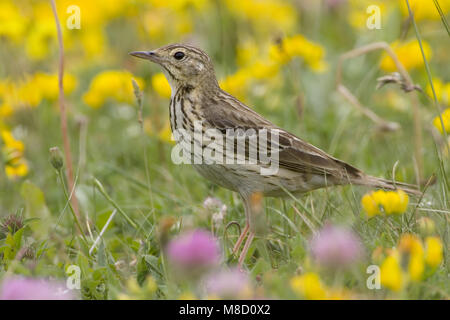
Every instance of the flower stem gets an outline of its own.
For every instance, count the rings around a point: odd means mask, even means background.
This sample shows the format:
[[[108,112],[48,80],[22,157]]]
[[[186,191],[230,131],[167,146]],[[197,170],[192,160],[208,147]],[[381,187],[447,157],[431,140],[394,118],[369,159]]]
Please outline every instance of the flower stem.
[[[78,229],[82,238],[86,245],[88,244],[87,240],[85,236],[77,215],[76,214],[71,203],[71,198],[68,193],[64,180],[64,174],[62,168],[58,170],[57,169],[57,174],[63,188],[63,191],[67,201],[70,211],[71,212]]]
[[[95,185],[100,192],[105,198],[108,202],[110,202],[127,221],[133,228],[138,229],[138,226],[118,205],[106,192],[103,186],[100,181],[95,178],[93,180]]]

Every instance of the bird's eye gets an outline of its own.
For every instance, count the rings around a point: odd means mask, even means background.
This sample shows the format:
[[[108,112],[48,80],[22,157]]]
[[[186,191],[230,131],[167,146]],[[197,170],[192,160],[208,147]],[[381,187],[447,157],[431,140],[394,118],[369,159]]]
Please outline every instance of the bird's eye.
[[[184,58],[185,54],[183,52],[179,51],[174,54],[174,58],[177,60],[180,60]]]

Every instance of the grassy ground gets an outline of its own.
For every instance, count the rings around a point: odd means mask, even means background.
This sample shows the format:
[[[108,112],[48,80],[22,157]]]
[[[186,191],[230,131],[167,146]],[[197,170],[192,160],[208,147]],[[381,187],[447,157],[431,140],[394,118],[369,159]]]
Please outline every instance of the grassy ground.
[[[78,78],[78,87],[68,98],[69,114],[69,130],[76,172],[77,196],[88,245],[84,243],[77,232],[60,182],[49,160],[48,148],[55,146],[62,148],[59,117],[56,101],[43,100],[37,108],[19,108],[7,119],[0,119],[25,145],[24,157],[29,165],[29,174],[12,180],[0,171],[0,211],[2,215],[16,214],[26,218],[26,227],[20,243],[8,244],[6,231],[1,246],[13,246],[16,254],[22,248],[32,248],[31,258],[17,259],[3,255],[1,275],[20,274],[37,277],[65,278],[68,264],[81,267],[81,297],[92,299],[112,299],[128,297],[162,298],[202,297],[197,281],[177,281],[171,272],[169,264],[162,252],[162,242],[192,228],[209,229],[219,240],[224,256],[223,266],[237,264],[230,250],[239,233],[236,225],[225,228],[232,220],[244,226],[243,206],[238,196],[203,179],[188,165],[174,165],[170,158],[172,145],[157,135],[167,121],[169,100],[158,95],[151,86],[150,76],[161,71],[155,66],[127,57],[127,51],[156,47],[166,43],[188,39],[191,34],[170,36],[153,41],[148,37],[139,37],[134,29],[139,20],[133,16],[111,19],[104,32],[113,57],[105,50],[98,58],[80,58],[69,48],[66,57],[67,70]],[[432,120],[438,114],[431,100],[419,92],[421,125],[423,129],[423,182],[434,174],[436,178],[421,199],[412,196],[407,210],[403,215],[368,217],[361,206],[361,197],[371,189],[349,186],[318,190],[294,199],[264,199],[265,218],[269,227],[266,234],[257,237],[244,264],[251,278],[252,296],[280,298],[303,298],[292,285],[292,279],[308,272],[318,273],[324,287],[338,289],[341,297],[366,298],[449,299],[448,273],[449,213],[449,156],[433,136]],[[320,44],[325,50],[328,69],[321,73],[314,72],[298,57],[279,69],[275,81],[252,84],[243,98],[247,104],[275,123],[335,156],[375,176],[391,178],[394,166],[397,180],[417,183],[414,153],[415,145],[411,96],[393,85],[375,91],[376,78],[387,73],[379,68],[380,53],[373,53],[347,62],[344,67],[344,82],[361,102],[383,118],[400,123],[401,129],[394,132],[382,132],[336,92],[334,83],[337,60],[342,53],[358,46],[377,41],[391,42],[401,38],[403,17],[398,9],[384,18],[382,30],[355,30],[347,21],[348,7],[305,15],[291,33],[301,33]],[[408,232],[422,236],[416,222],[422,217],[430,218],[435,224],[434,234],[443,242],[444,256],[441,264],[418,281],[406,281],[401,290],[370,290],[366,287],[367,265],[381,265],[386,253],[376,256],[377,248],[396,248],[402,235]],[[244,40],[242,34],[257,39],[272,39],[276,34],[259,35],[246,20],[240,20],[222,5],[192,15],[194,29],[192,38],[212,56],[218,76],[222,79],[240,68],[236,62],[235,47]],[[364,259],[347,270],[326,270],[315,264],[308,250],[308,240],[327,223],[349,226],[360,238],[364,247]],[[136,102],[122,103],[110,100],[95,110],[81,100],[94,75],[104,69],[125,69],[145,80],[143,116],[147,130],[141,130]],[[6,42],[0,48],[1,60],[9,62],[0,68],[0,78],[20,79],[24,73],[55,70],[57,55],[55,46],[45,59],[37,62],[21,55],[21,46]],[[423,37],[433,47],[433,57],[430,61],[433,76],[449,81],[448,44],[446,31],[439,20],[419,22]],[[118,213],[109,225],[93,255],[87,252],[115,207],[94,186],[93,177],[98,179],[114,202],[139,225],[137,231]],[[208,196],[220,199],[228,208],[223,222],[213,228],[212,214],[201,205]],[[414,82],[426,88],[429,80],[422,65],[410,71]],[[407,39],[417,39],[411,26],[406,32]],[[409,257],[402,257],[405,276]],[[134,281],[148,285],[136,289]],[[153,280],[157,288],[149,285]]]

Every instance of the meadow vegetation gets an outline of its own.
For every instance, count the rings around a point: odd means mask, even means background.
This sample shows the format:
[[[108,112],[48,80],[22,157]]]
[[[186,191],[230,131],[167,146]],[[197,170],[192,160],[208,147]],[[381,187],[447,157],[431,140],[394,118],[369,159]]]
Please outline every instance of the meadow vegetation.
[[[0,0],[0,213],[1,217],[0,274],[4,293],[8,291],[8,281],[16,279],[19,287],[39,288],[42,284],[27,283],[22,277],[66,282],[76,266],[80,272],[80,290],[69,291],[70,297],[88,299],[163,299],[254,298],[301,299],[449,299],[450,127],[450,34],[444,23],[449,20],[450,1],[409,0],[415,19],[411,21],[405,1],[379,0],[256,0],[240,1],[180,0],[168,1],[146,0],[56,0],[64,44],[64,87],[75,190],[69,188],[58,98],[58,39],[50,1],[26,1]],[[419,185],[424,195],[411,197],[400,191],[386,191],[350,186],[321,189],[301,196],[286,195],[286,199],[261,199],[268,228],[252,245],[244,265],[244,274],[236,269],[237,258],[230,253],[245,221],[243,204],[237,194],[218,187],[198,175],[190,165],[174,165],[171,160],[172,142],[168,114],[170,88],[159,67],[127,55],[130,51],[147,50],[175,42],[194,44],[207,52],[213,60],[221,87],[279,126],[372,175]],[[377,89],[377,79],[398,71],[393,59],[381,49],[345,61],[342,66],[342,82],[364,109],[375,113],[381,120],[398,123],[396,130],[384,130],[336,88],[336,72],[340,55],[375,42],[387,42],[419,90],[401,90],[404,78]],[[373,4],[380,10],[381,29],[368,29],[367,20],[374,13],[365,11]],[[80,29],[76,28],[76,11],[66,10],[73,4],[80,9]],[[380,288],[372,287],[378,281],[367,278],[380,270]],[[132,78],[140,89],[138,101]],[[439,3],[442,17],[434,4]]]

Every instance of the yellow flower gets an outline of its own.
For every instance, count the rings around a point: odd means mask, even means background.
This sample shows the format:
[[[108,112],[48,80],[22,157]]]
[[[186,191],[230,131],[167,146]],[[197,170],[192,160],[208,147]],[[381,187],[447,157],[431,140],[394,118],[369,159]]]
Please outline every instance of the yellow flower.
[[[16,42],[22,41],[27,25],[27,20],[20,12],[17,6],[11,1],[7,0],[3,0],[0,4],[0,36],[3,37],[4,36]]]
[[[5,168],[5,172],[8,178],[12,180],[16,179],[16,178],[25,176],[27,175],[29,171],[28,166],[25,161],[22,158],[19,163],[18,163],[14,166],[6,165]]]
[[[441,120],[439,116],[435,117],[433,121],[433,125],[442,133],[444,133],[444,128],[446,132],[450,132],[450,108],[448,108],[442,112],[441,116],[443,121],[444,127],[442,127],[442,125]]]
[[[367,8],[371,5],[376,5],[380,10],[380,16],[383,18],[388,16],[389,12],[392,7],[391,0],[386,1],[380,0],[350,0],[349,2],[350,8],[349,13],[347,18],[349,23],[353,28],[361,30],[367,30],[367,21],[370,16],[367,12]]]
[[[390,191],[377,190],[377,191],[365,194],[361,200],[362,207],[366,212],[369,218],[382,213],[380,210],[382,207],[387,215],[394,214],[401,214],[405,212],[407,208],[409,202],[409,198],[407,194],[402,190]]]
[[[91,82],[89,89],[83,96],[83,101],[92,108],[98,108],[105,104],[110,99],[120,102],[131,104],[134,99],[134,93],[131,79],[134,78],[137,82],[140,88],[144,89],[144,81],[140,78],[134,77],[127,71],[108,70],[97,74]]]
[[[440,16],[435,6],[433,1],[415,0],[409,0],[410,6],[414,14],[414,18],[418,21],[426,19],[433,20],[441,20]],[[445,0],[443,1],[439,1],[440,6],[444,14],[447,15],[450,11],[450,1]],[[409,16],[408,8],[405,2],[401,0],[401,10],[404,16]]]
[[[419,44],[417,40],[413,40],[405,43],[400,43],[396,42],[391,45],[395,53],[400,61],[404,67],[408,70],[414,69],[419,67],[423,67],[424,63],[421,51]],[[385,53],[382,57],[380,64],[381,69],[387,72],[392,72],[397,71],[395,64],[391,57]],[[422,44],[426,58],[429,60],[432,55],[432,51],[430,45],[426,42],[422,40]]]
[[[5,172],[8,178],[13,180],[19,177],[22,177],[28,174],[29,169],[27,164],[23,157],[24,146],[23,142],[15,139],[10,131],[6,130],[1,130],[0,135],[3,141],[4,145],[2,148],[2,153],[4,154],[5,164]]]
[[[32,83],[36,90],[40,91],[43,98],[50,100],[56,100],[59,94],[58,81],[58,75],[54,74],[36,73],[31,80],[31,84]],[[73,75],[65,74],[63,79],[64,87],[64,94],[70,94],[75,89],[76,85],[76,79]]]
[[[406,258],[409,258],[408,267],[408,272],[411,280],[416,281],[420,281],[422,277],[425,266],[424,263],[424,251],[421,240],[417,236],[410,234],[405,234],[401,236],[399,242],[398,247],[400,254]]]
[[[0,119],[9,117],[10,116],[13,114],[13,109],[10,104],[6,103],[1,104],[0,107]]]
[[[406,252],[413,255],[423,255],[423,247],[421,241],[416,235],[410,234],[402,234],[402,235],[399,240],[398,247],[401,253],[402,252]]]
[[[399,291],[403,288],[404,282],[402,271],[400,265],[398,254],[397,252],[393,252],[392,254],[385,258],[380,268],[381,284],[385,287],[393,291]]]
[[[312,70],[318,72],[326,71],[327,65],[325,61],[324,62],[325,51],[322,46],[307,39],[303,35],[299,34],[292,37],[284,38],[280,44],[273,44],[269,49],[269,54],[272,60],[277,63],[284,64],[288,62],[295,57],[301,57]]]
[[[240,99],[245,99],[245,93],[251,80],[251,76],[247,69],[241,69],[234,74],[228,76],[220,82],[220,87],[224,90]]]
[[[272,78],[276,76],[279,70],[278,65],[268,60],[257,59],[251,66],[250,66],[248,71],[249,71],[250,76],[254,78],[255,79],[268,79]]]
[[[427,237],[425,240],[426,245],[426,249],[425,260],[427,264],[428,265],[433,268],[434,268],[440,265],[443,259],[443,246],[441,240],[437,237]]]
[[[55,41],[54,40],[56,36],[54,22],[50,20],[42,20],[38,22],[40,23],[35,23],[31,29],[31,32],[27,35],[25,47],[28,57],[34,60],[40,60],[45,59],[48,55],[51,41]]]
[[[87,32],[83,33],[80,38],[81,43],[87,56],[91,57],[102,54],[105,49],[105,37],[102,31],[94,28],[92,28]]]
[[[423,255],[412,255],[409,262],[408,266],[408,270],[410,277],[413,281],[420,281],[422,278],[423,272],[425,267],[424,262]]]
[[[153,76],[151,80],[151,81],[153,89],[158,93],[158,95],[164,98],[170,98],[171,96],[171,88],[166,78],[163,73],[159,73],[154,75]]]
[[[177,37],[178,38],[184,34],[190,33],[193,28],[193,22],[190,14],[191,10],[174,10],[170,8],[167,8],[167,4],[172,3],[172,1],[158,1],[162,6],[154,7],[145,13],[143,20],[143,26],[145,31],[149,37],[158,41],[164,41],[164,39]],[[167,24],[166,21],[172,21],[172,24]]]
[[[27,82],[21,84],[16,87],[16,92],[19,99],[18,104],[23,105],[31,107],[37,107],[40,103],[42,100],[42,93],[36,88],[34,83],[31,81],[25,81]]]
[[[326,290],[320,280],[318,274],[312,272],[308,272],[303,275],[297,276],[290,280],[290,285],[294,292],[299,295],[309,300],[320,300],[326,298]]]
[[[376,215],[380,214],[380,212],[379,207],[377,203],[374,199],[371,194],[365,194],[361,200],[361,203],[363,208],[366,212],[369,218],[370,218]]]
[[[448,83],[444,83],[441,79],[437,78],[433,78],[433,85],[438,101],[446,104],[450,104],[450,82]],[[432,89],[430,84],[428,84],[426,88],[426,90],[427,94],[431,97],[433,97],[433,94]]]
[[[23,152],[24,148],[24,146],[23,142],[15,139],[10,131],[6,130],[2,130],[0,133],[1,136],[6,148],[18,150],[17,151]]]
[[[396,191],[390,191],[386,192],[386,198],[384,206],[385,206],[385,210],[387,214],[392,214],[394,213],[401,214],[405,212],[407,208],[409,202],[409,198],[407,194],[402,190],[398,190]]]
[[[249,21],[254,25],[256,31],[262,33],[273,32],[277,30],[286,32],[293,29],[297,20],[298,20],[297,13],[294,7],[284,1],[276,0],[248,0],[244,1],[238,0],[226,0],[225,3],[229,11],[236,16]]]

